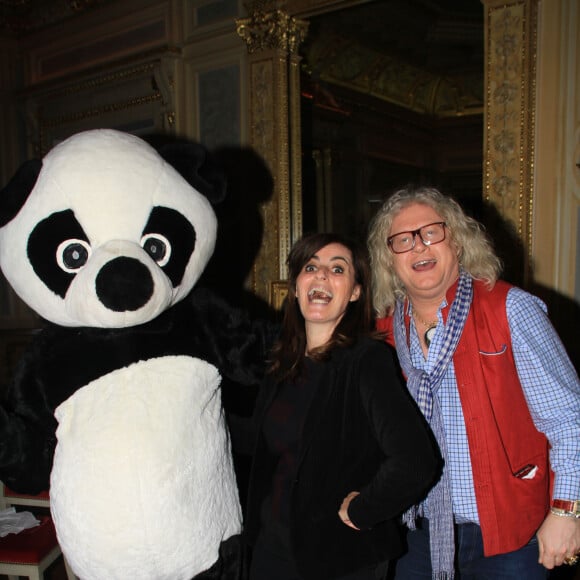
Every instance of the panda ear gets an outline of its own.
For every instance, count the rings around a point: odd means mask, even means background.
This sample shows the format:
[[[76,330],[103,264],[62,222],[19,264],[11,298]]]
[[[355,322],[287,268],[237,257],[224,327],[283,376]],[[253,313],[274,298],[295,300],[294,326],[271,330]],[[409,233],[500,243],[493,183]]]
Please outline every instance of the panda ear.
[[[42,160],[38,159],[32,159],[23,163],[5,187],[0,192],[0,227],[3,227],[15,217],[23,206],[33,189],[42,168]]]
[[[226,178],[205,147],[196,143],[190,142],[186,143],[174,143],[165,145],[158,150],[163,159],[173,166],[188,183],[205,196],[213,205],[224,200],[226,191]]]

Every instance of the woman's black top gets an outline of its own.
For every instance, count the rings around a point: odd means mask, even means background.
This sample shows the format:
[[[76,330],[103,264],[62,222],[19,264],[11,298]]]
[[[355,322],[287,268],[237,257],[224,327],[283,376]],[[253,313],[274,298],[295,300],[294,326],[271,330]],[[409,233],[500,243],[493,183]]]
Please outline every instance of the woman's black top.
[[[292,486],[297,474],[298,456],[303,426],[311,401],[316,391],[322,370],[322,365],[306,358],[303,372],[296,380],[284,382],[280,386],[277,397],[273,400],[266,413],[263,424],[264,437],[270,453],[278,458],[275,472],[273,476],[271,492],[269,498],[268,513],[262,514],[275,520],[284,525],[289,525],[289,516],[291,493]]]
[[[441,473],[441,458],[430,431],[419,410],[401,381],[391,348],[377,340],[362,337],[351,347],[334,349],[328,360],[317,364],[321,370],[291,391],[292,385],[277,384],[271,377],[264,382],[256,406],[257,436],[249,485],[245,532],[248,543],[253,544],[263,525],[262,508],[272,500],[274,510],[265,513],[279,516],[289,527],[292,555],[300,573],[307,580],[330,580],[397,557],[402,551],[401,537],[398,519],[403,511],[423,498]],[[348,527],[339,519],[338,512],[343,499],[353,490],[361,493],[349,505],[349,518],[361,531]]]

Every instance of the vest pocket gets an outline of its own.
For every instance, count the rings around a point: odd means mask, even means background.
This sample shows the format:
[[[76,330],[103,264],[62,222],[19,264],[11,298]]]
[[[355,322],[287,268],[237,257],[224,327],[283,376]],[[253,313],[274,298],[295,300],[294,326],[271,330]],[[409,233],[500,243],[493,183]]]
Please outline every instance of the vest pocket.
[[[479,354],[484,357],[487,357],[500,356],[507,352],[507,345],[503,344],[500,350],[496,352],[491,352],[479,351]]]

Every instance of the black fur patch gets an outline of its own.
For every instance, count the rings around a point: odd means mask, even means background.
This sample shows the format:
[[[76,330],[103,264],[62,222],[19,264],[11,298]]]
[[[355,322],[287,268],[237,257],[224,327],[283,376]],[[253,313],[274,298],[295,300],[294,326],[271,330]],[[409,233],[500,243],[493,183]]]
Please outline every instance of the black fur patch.
[[[180,173],[183,178],[199,192],[206,196],[213,205],[224,200],[226,192],[226,177],[221,168],[217,165],[216,161],[202,145],[192,142],[187,143],[174,143],[166,144],[159,148],[159,154]]]
[[[180,213],[173,209],[159,206],[153,208],[148,221],[143,231],[143,235],[152,234],[161,234],[168,240],[171,246],[171,256],[169,262],[161,268],[171,281],[174,287],[178,286],[181,282],[187,265],[195,247],[196,239],[196,233],[191,223]]]
[[[195,576],[194,580],[241,580],[243,577],[243,557],[242,559],[243,552],[241,538],[237,535],[229,538],[221,543],[219,550],[219,557],[216,563],[210,568],[202,573]]]
[[[64,299],[70,285],[76,273],[66,272],[57,264],[57,249],[62,242],[68,239],[80,239],[88,243],[88,239],[72,210],[65,210],[54,213],[38,223],[29,236],[27,250],[29,260],[36,274],[49,289],[59,296]]]

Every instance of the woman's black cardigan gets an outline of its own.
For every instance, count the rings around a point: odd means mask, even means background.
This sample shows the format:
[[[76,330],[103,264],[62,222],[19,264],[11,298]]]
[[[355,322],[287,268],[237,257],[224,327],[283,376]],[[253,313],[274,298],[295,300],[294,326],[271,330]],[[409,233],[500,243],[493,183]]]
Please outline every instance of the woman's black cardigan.
[[[304,425],[296,479],[292,488],[290,534],[296,565],[305,579],[328,580],[399,556],[402,550],[397,518],[406,508],[422,499],[440,475],[441,457],[426,423],[402,382],[390,347],[377,340],[362,338],[351,347],[335,349],[327,362]],[[265,412],[276,394],[277,386],[273,380],[267,378],[258,397],[255,416],[259,424],[249,486],[245,532],[248,543],[253,544],[259,532],[261,504],[270,493],[276,459],[268,450],[261,427]],[[349,518],[361,531],[350,528],[339,519],[338,512],[343,498],[353,490],[361,494],[350,503]]]

